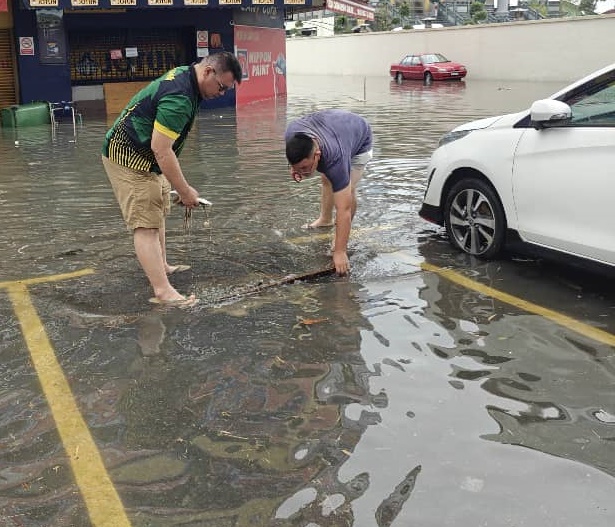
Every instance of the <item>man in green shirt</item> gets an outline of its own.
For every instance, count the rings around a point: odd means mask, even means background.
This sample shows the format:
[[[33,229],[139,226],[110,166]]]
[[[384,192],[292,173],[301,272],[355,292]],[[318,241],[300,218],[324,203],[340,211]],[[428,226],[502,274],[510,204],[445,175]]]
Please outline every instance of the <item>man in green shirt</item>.
[[[171,186],[176,190],[183,205],[192,209],[199,206],[199,193],[187,182],[177,159],[195,119],[202,100],[219,97],[242,81],[241,67],[236,57],[227,51],[207,56],[197,63],[172,69],[137,93],[126,106],[106,135],[102,150],[102,161],[128,229],[133,231],[136,256],[155,293],[151,301],[165,304],[192,305],[197,301],[194,295],[187,297],[179,293],[170,283],[168,274],[189,269],[186,265],[169,265],[166,259],[165,240],[165,217],[169,212]]]

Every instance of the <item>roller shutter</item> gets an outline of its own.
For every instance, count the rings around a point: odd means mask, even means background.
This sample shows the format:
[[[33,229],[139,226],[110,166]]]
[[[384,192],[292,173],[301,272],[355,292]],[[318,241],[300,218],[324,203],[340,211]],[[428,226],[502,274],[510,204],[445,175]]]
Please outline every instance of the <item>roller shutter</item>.
[[[13,105],[17,103],[16,89],[15,70],[14,51],[12,43],[12,39],[11,30],[7,29],[0,29],[0,108],[2,108]]]

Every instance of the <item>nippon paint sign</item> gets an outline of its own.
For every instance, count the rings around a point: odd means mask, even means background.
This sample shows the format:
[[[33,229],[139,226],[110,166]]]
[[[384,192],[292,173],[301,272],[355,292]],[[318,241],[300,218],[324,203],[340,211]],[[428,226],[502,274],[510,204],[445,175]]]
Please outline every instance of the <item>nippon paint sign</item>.
[[[370,6],[349,0],[326,0],[326,9],[335,12],[349,16],[357,19],[361,19],[369,21],[373,21],[375,18],[375,8]]]

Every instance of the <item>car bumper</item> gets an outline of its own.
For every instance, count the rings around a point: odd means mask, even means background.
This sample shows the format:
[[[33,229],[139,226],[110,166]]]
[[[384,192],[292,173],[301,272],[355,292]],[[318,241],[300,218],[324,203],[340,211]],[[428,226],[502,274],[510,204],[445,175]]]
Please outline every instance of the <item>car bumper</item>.
[[[419,216],[425,220],[436,224],[442,226],[444,225],[443,213],[440,207],[423,203],[419,211]]]
[[[467,72],[434,72],[433,76],[435,80],[457,80],[462,79],[466,76]]]

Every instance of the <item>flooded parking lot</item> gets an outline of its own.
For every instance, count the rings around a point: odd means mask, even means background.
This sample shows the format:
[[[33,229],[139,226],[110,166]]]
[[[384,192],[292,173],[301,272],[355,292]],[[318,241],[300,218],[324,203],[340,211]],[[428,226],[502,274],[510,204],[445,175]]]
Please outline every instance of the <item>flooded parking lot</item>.
[[[2,130],[0,192],[3,213],[0,261],[0,526],[395,526],[505,526],[610,527],[614,523],[615,461],[615,288],[606,277],[518,255],[504,261],[482,262],[452,251],[441,231],[418,218],[428,159],[441,134],[464,121],[521,109],[561,88],[559,84],[477,82],[398,85],[385,78],[290,77],[287,101],[259,103],[239,110],[202,111],[181,157],[186,177],[213,205],[208,216],[197,210],[186,233],[180,208],[172,210],[167,239],[170,262],[192,264],[192,271],[172,278],[181,293],[194,291],[202,302],[189,310],[163,309],[148,304],[149,291],[100,162],[100,144],[108,123],[85,117],[76,134],[65,122],[52,137],[48,129]],[[351,110],[368,117],[375,132],[374,157],[359,188],[357,213],[350,245],[351,276],[287,283],[285,276],[326,269],[331,233],[305,232],[299,226],[318,215],[318,181],[292,182],[283,154],[283,132],[288,119],[329,106]]]

